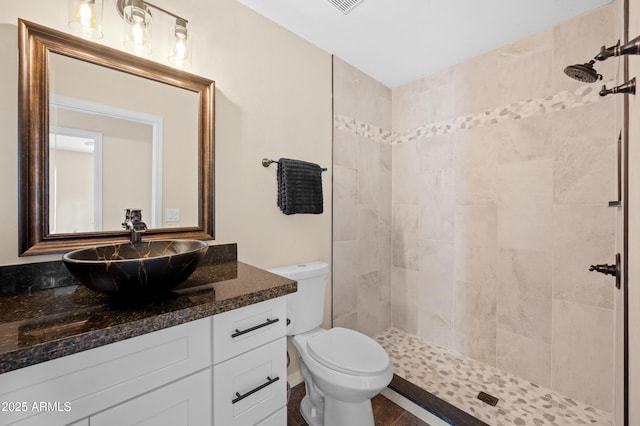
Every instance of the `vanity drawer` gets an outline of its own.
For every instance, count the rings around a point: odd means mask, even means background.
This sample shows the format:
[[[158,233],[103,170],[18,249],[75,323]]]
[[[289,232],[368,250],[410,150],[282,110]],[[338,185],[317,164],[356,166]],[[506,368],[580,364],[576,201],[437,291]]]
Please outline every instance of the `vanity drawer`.
[[[286,300],[284,296],[237,309],[213,316],[213,362],[217,364],[269,342],[286,335]]]
[[[209,368],[135,398],[90,417],[91,426],[185,426],[211,426],[212,413],[210,404],[211,398],[211,370]]]
[[[275,413],[270,416],[257,424],[257,426],[283,426],[287,425],[287,407],[285,406],[280,409]]]
[[[282,337],[273,342],[214,366],[214,425],[254,425],[262,421],[286,405],[286,338]]]

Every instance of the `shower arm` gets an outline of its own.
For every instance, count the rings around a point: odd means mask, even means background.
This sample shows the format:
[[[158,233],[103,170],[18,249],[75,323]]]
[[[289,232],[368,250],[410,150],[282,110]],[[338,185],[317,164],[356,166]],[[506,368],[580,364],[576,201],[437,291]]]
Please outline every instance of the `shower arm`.
[[[615,57],[625,55],[640,55],[640,35],[632,40],[625,44],[621,46],[619,39],[617,44],[608,48],[602,45],[600,52],[595,58],[599,61],[603,61],[611,57]]]

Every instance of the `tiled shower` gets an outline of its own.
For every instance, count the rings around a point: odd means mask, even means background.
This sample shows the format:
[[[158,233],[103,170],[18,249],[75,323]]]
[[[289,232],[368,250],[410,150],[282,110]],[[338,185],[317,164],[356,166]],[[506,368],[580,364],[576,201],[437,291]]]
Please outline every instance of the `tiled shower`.
[[[479,362],[607,413],[613,411],[614,363],[614,290],[612,278],[589,272],[589,264],[611,262],[616,251],[617,209],[607,205],[617,197],[616,144],[621,122],[621,97],[599,97],[600,84],[586,85],[565,77],[563,67],[591,59],[600,47],[619,39],[619,5],[615,2],[594,11],[391,90],[336,57],[334,61],[334,199],[333,325],[353,328],[373,337],[397,331],[463,358]],[[597,64],[605,83],[620,74],[618,60]]]

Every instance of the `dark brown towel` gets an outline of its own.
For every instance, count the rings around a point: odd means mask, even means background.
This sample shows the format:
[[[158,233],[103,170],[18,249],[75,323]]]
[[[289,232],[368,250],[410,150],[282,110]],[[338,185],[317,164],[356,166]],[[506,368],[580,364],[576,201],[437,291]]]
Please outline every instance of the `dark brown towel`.
[[[278,182],[278,206],[284,214],[288,215],[302,213],[315,214],[319,214],[323,213],[322,169],[318,164],[303,161],[284,158],[280,158],[278,162],[277,180]]]

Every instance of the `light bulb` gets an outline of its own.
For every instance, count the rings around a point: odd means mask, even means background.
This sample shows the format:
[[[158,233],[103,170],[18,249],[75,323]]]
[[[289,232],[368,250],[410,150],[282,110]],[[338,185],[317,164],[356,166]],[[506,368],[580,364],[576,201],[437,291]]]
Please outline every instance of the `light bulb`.
[[[132,27],[131,31],[134,44],[138,46],[144,46],[147,42],[147,37],[146,32],[144,26],[141,22],[135,22]]]
[[[192,34],[187,29],[187,21],[181,18],[177,18],[175,26],[171,27],[169,35],[170,39],[170,43],[172,46],[169,58],[170,63],[179,67],[187,67],[191,66],[191,50]]]
[[[136,54],[143,55],[147,55],[151,54],[151,15],[146,4],[141,0],[130,0],[125,3],[124,11],[125,29],[125,35],[124,46]]]
[[[74,16],[75,20],[81,24],[85,28],[95,28],[96,24],[96,18],[94,8],[94,1],[79,0],[77,4],[76,8],[74,12]]]
[[[176,51],[176,59],[181,60],[181,61],[187,59],[188,55],[187,47],[186,44],[186,40],[182,39],[179,39],[176,43],[175,49]]]
[[[101,27],[102,0],[70,0],[69,19],[69,25],[78,33],[84,37],[95,38],[102,38]]]

